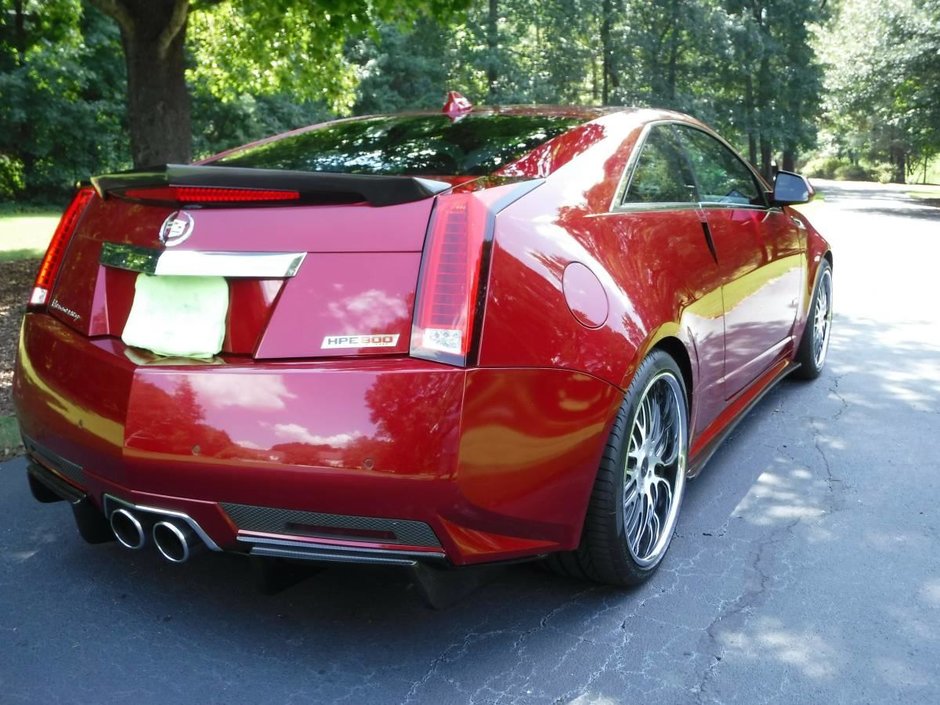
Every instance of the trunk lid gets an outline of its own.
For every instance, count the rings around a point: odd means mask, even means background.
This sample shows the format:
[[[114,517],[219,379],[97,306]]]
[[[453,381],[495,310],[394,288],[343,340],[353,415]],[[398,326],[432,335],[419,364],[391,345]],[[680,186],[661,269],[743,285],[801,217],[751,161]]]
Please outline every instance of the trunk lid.
[[[49,313],[85,336],[123,336],[137,291],[140,276],[174,276],[185,307],[188,277],[223,278],[229,294],[221,353],[268,359],[407,354],[421,253],[434,199],[432,195],[450,188],[449,184],[416,178],[303,173],[216,167],[167,167],[147,172],[99,177],[93,181],[100,194],[89,206],[71,240],[48,305]],[[246,191],[254,200],[260,192],[269,196],[293,191],[292,205],[272,206],[262,199],[243,202],[229,200]],[[161,325],[169,325],[167,336],[186,335],[185,330],[172,331],[173,319],[179,315],[169,302],[161,315],[159,301],[151,301]],[[151,359],[146,351],[128,348],[143,361]]]

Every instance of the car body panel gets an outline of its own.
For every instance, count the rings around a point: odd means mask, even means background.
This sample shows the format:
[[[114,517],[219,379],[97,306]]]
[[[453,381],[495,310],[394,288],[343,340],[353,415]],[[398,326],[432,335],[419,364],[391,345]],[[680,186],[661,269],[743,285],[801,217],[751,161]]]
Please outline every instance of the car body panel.
[[[484,178],[453,177],[454,193],[466,193],[484,205],[487,216],[475,349],[468,365],[445,364],[413,355],[411,334],[425,240],[436,205],[448,194],[381,207],[364,204],[186,209],[195,228],[173,251],[197,253],[294,253],[303,258],[296,271],[226,277],[230,299],[222,351],[206,360],[167,358],[122,343],[139,273],[102,257],[112,245],[139,248],[145,258],[167,251],[158,235],[176,208],[95,197],[77,227],[47,308],[26,313],[16,365],[13,403],[35,461],[61,476],[63,458],[74,469],[62,477],[102,510],[108,500],[186,514],[223,550],[250,552],[258,541],[290,541],[316,548],[386,551],[440,557],[454,565],[524,558],[577,547],[599,462],[634,371],[657,346],[677,357],[691,402],[688,474],[695,474],[743,413],[789,370],[805,324],[819,262],[830,255],[826,241],[792,208],[621,206],[619,200],[649,125],[680,122],[707,130],[696,120],[661,110],[558,111],[585,121]],[[232,506],[381,522],[419,522],[432,530],[434,542],[408,544],[379,538],[293,530],[287,536],[238,523]],[[377,347],[327,346],[331,337],[387,336],[394,341]]]
[[[731,398],[740,392],[788,352],[786,346],[790,342],[800,297],[805,247],[800,231],[780,209],[730,208],[708,207],[704,211],[715,246],[723,283],[725,326],[725,398]]]
[[[479,369],[470,371],[409,359],[293,364],[256,362],[169,364],[135,364],[119,341],[79,339],[69,327],[43,314],[30,314],[17,362],[17,410],[24,436],[83,468],[86,491],[95,487],[99,503],[106,492],[130,502],[154,505],[155,498],[174,498],[164,506],[213,523],[215,514],[203,506],[225,502],[400,519],[419,519],[434,527],[454,564],[517,557],[516,544],[552,551],[576,545],[594,467],[620,397],[619,390],[588,375],[557,370]],[[200,523],[221,547],[236,548],[234,533],[219,535]],[[77,390],[90,380],[96,383],[95,396]]]

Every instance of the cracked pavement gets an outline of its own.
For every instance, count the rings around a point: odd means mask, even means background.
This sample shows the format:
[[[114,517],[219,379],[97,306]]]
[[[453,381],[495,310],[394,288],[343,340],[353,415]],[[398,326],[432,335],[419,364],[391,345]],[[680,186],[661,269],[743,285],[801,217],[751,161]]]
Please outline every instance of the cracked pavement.
[[[65,505],[37,505],[29,496],[20,459],[0,467],[0,701],[6,704],[61,703],[485,704],[624,705],[641,702],[693,704],[940,703],[940,552],[937,547],[940,464],[933,446],[940,420],[940,279],[934,272],[940,249],[939,212],[901,198],[896,188],[824,185],[825,204],[810,206],[807,213],[833,243],[836,317],[827,369],[816,383],[783,382],[738,427],[687,491],[675,541],[663,566],[650,583],[628,592],[565,580],[527,566],[506,567],[474,594],[441,611],[427,609],[406,576],[392,569],[333,567],[271,598],[255,592],[246,562],[235,556],[204,556],[183,566],[168,565],[153,552],[132,553],[112,544],[91,547],[80,540]]]

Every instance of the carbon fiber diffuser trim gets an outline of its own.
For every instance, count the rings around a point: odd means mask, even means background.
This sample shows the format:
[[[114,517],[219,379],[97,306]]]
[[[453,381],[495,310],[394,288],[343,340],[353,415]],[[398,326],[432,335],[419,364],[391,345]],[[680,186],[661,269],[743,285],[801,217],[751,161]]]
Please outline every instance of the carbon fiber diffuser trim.
[[[329,514],[228,503],[221,503],[222,508],[239,530],[291,536],[366,541],[413,546],[440,548],[441,544],[428,524],[417,521]]]
[[[37,443],[30,437],[23,435],[23,443],[28,455],[47,469],[52,471],[80,487],[86,487],[86,481],[82,467],[66,459]]]

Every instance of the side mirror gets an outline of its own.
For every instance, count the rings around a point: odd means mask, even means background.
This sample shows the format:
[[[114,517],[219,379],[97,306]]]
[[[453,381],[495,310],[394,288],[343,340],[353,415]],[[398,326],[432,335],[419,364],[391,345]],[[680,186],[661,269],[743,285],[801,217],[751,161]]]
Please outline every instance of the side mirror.
[[[807,203],[814,197],[815,191],[807,179],[799,174],[780,170],[776,175],[774,182],[773,201],[775,206],[789,205]]]

